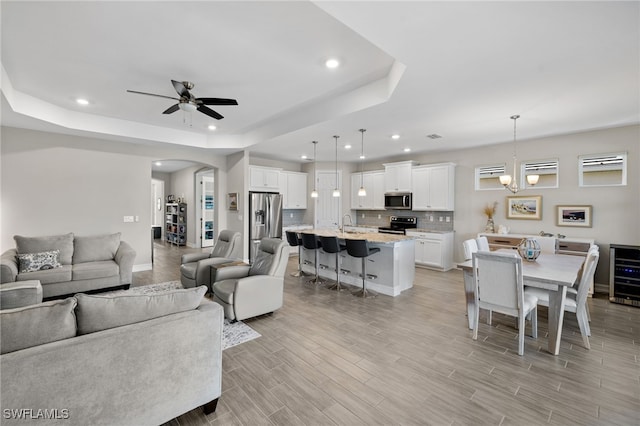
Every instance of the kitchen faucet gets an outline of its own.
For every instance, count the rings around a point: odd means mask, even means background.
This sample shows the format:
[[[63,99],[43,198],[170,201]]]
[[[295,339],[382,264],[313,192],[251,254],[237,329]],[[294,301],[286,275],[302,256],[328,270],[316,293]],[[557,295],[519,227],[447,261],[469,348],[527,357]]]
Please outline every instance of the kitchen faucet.
[[[352,219],[351,215],[349,214],[344,214],[342,218],[342,223],[341,232],[343,232],[344,234],[345,218],[349,217],[349,226],[353,226]]]

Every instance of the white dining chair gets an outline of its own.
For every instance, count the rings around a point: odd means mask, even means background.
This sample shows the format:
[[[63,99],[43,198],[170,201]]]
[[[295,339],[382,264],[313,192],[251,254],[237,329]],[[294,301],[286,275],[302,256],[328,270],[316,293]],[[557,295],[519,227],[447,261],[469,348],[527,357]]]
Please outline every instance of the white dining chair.
[[[478,251],[478,247],[477,244],[476,239],[468,239],[463,242],[463,244],[464,256],[465,260],[471,260],[472,258],[472,254]]]
[[[516,253],[501,253],[478,251],[472,255],[475,290],[475,317],[473,335],[473,340],[477,340],[479,317],[479,309],[485,309],[516,317],[518,321],[518,331],[519,335],[518,354],[522,356],[524,351],[525,318],[530,314],[532,330],[532,337],[537,339],[537,297],[523,287],[522,260]]]
[[[481,236],[476,238],[477,245],[478,251],[490,251],[488,240],[486,236]]]
[[[577,285],[577,291],[572,288],[568,289],[564,305],[565,312],[570,312],[575,313],[582,337],[585,348],[590,349],[589,337],[590,335],[589,316],[587,304],[586,304],[590,283],[595,271],[599,257],[598,249],[590,250],[587,255],[580,279]],[[549,307],[549,291],[538,288],[527,288],[527,291],[534,295],[538,298],[538,305]]]

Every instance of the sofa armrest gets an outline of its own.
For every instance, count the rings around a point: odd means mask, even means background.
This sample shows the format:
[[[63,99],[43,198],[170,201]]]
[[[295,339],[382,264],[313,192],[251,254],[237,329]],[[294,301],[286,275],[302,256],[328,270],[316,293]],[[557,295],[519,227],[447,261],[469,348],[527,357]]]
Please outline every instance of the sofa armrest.
[[[212,278],[212,283],[225,280],[231,279],[235,279],[244,278],[248,276],[250,267],[249,265],[235,265],[233,266],[225,266],[216,268],[215,274]]]
[[[181,264],[183,264],[195,262],[205,259],[209,258],[210,255],[207,253],[188,253],[181,256]]]
[[[283,277],[270,276],[266,275],[256,275],[236,280],[234,296],[234,312],[237,319],[243,319],[252,317],[274,311],[282,307],[283,303],[284,283]]]
[[[0,258],[0,283],[15,282],[17,277],[18,272],[17,253],[16,249],[10,249],[3,253]]]
[[[127,284],[131,284],[132,280],[132,271],[134,262],[136,255],[135,251],[126,241],[121,241],[118,249],[116,253],[114,258],[115,262],[119,265],[120,279],[120,284],[123,285]]]

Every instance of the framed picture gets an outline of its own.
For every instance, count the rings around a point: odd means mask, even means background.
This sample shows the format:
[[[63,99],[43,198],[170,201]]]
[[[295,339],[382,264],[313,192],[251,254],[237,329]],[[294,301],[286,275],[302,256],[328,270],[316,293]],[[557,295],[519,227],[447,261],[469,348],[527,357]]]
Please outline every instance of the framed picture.
[[[506,206],[507,210],[506,215],[506,219],[517,219],[542,220],[542,196],[508,196],[506,199]]]
[[[238,209],[238,193],[233,192],[235,193],[228,193],[228,210],[233,211],[237,211]]]
[[[556,205],[556,225],[559,226],[582,227],[592,227],[592,205]]]

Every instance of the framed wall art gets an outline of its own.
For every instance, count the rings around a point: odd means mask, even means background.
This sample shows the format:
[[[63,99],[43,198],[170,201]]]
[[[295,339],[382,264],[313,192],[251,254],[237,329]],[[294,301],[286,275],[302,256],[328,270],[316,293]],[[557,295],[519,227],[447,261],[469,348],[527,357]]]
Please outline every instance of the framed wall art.
[[[517,219],[540,220],[542,219],[542,196],[508,196],[506,199],[506,206],[507,210],[506,215],[506,219]]]
[[[556,226],[582,227],[592,227],[592,205],[556,205]]]
[[[237,211],[238,209],[238,193],[234,192],[235,193],[228,193],[227,200],[228,210],[233,211]]]

